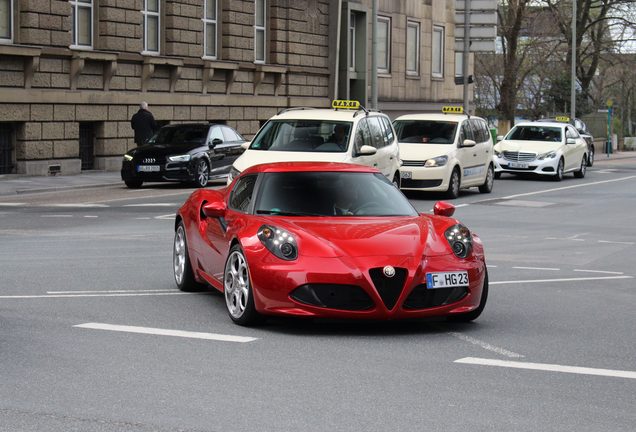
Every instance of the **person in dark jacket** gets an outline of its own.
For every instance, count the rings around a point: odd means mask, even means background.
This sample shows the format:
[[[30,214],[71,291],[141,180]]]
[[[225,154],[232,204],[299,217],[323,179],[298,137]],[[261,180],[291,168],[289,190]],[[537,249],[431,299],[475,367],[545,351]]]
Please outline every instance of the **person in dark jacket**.
[[[158,128],[157,124],[152,114],[148,109],[148,105],[146,101],[140,103],[140,108],[137,113],[134,114],[131,119],[131,126],[134,131],[134,142],[139,146],[145,144],[148,139],[153,135]]]

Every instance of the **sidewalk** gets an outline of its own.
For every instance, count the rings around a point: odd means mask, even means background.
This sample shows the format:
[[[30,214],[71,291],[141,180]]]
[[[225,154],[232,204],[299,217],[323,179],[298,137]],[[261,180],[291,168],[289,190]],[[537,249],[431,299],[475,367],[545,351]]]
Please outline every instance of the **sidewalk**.
[[[108,172],[104,171],[87,171],[77,175],[61,176],[27,176],[11,174],[7,175],[0,175],[0,196],[7,196],[43,192],[57,191],[77,189],[106,187],[114,185],[123,185],[119,171]],[[596,153],[595,160],[594,166],[601,165],[605,162],[627,159],[633,159],[636,166],[636,151],[629,152],[617,152],[610,154],[608,158],[606,153]]]

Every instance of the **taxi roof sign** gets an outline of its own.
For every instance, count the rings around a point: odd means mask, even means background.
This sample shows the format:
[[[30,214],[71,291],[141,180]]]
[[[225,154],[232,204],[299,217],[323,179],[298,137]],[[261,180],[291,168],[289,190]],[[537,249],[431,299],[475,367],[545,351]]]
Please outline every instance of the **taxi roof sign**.
[[[360,102],[356,100],[333,100],[332,103],[332,108],[337,109],[359,109],[360,107]]]
[[[568,123],[570,120],[571,119],[567,116],[557,116],[556,115],[555,120],[559,122],[563,122]]]
[[[447,114],[462,114],[463,112],[463,106],[443,106],[442,109],[442,113]]]

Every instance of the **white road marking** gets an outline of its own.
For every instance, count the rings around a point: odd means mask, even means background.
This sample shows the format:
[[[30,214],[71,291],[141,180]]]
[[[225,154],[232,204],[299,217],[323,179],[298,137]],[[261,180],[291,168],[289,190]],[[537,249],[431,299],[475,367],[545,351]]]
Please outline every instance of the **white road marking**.
[[[134,326],[116,325],[100,323],[86,323],[73,326],[73,327],[91,329],[104,330],[122,332],[145,334],[189,338],[211,340],[242,343],[252,342],[259,339],[251,337],[198,332],[175,330],[155,328]]]
[[[67,214],[55,214],[51,215],[42,215],[39,217],[46,218],[69,218],[73,217],[73,215]]]
[[[506,200],[508,201],[497,202],[496,205],[509,206],[529,207],[534,208],[540,208],[555,205],[555,203],[536,201],[512,200]]]
[[[171,203],[140,203],[136,204],[128,204],[122,206],[124,207],[169,207],[176,206],[179,204]]]
[[[172,213],[170,214],[157,216],[153,217],[156,219],[163,220],[172,220],[175,218],[176,214]]]
[[[77,294],[100,293],[134,293],[151,292],[155,293],[162,292],[180,292],[175,289],[151,289],[149,290],[85,290],[63,291],[47,291],[47,294]]]
[[[100,216],[94,215],[84,215],[84,218],[97,218]]]
[[[636,176],[629,176],[616,179],[586,183],[569,186],[561,187],[526,193],[512,195],[501,198],[504,199],[511,199],[520,197],[525,196],[529,196],[534,195],[551,192],[571,189],[576,188],[591,186],[608,183],[622,181],[636,178]]]
[[[487,265],[488,268],[496,268],[499,266],[495,265]]]
[[[599,243],[616,244],[629,245],[633,245],[636,243],[632,242],[613,241],[602,240],[598,240]]]
[[[95,203],[63,203],[59,204],[47,204],[39,205],[39,207],[49,207],[70,208],[105,208],[110,206],[105,204]]]
[[[623,272],[607,271],[594,270],[582,269],[575,269],[572,271],[577,272],[586,272],[593,273],[610,274],[621,275],[625,274]]]
[[[559,240],[576,241],[583,242],[587,240],[583,239],[575,238],[567,238],[549,237],[544,238],[547,240]]]
[[[535,363],[503,360],[467,357],[461,359],[455,360],[454,363],[468,364],[523,369],[577,374],[623,378],[632,379],[636,379],[636,372],[632,371],[592,368],[571,366],[567,366],[552,364]]]
[[[498,281],[490,281],[488,285],[522,284],[523,283],[538,283],[561,282],[586,281],[603,280],[629,279],[633,279],[633,276],[608,276],[606,277],[593,277],[571,278],[549,279],[527,280]]]
[[[457,332],[447,332],[447,334],[459,339],[480,347],[486,350],[491,351],[504,356],[512,358],[522,358],[526,356],[498,347],[494,346],[488,343]]]
[[[0,207],[16,207],[25,205],[25,203],[9,202],[0,202]]]
[[[148,217],[137,217],[134,219],[139,220],[148,220],[152,218]]]
[[[514,266],[513,269],[533,270],[537,270],[554,271],[558,271],[561,269],[557,268],[550,268],[534,267],[530,267]]]
[[[174,292],[163,292],[141,293],[115,293],[93,294],[57,294],[35,295],[8,295],[0,296],[0,299],[28,299],[51,298],[73,298],[96,297],[124,297],[147,296],[158,296],[181,295],[194,295],[200,293],[192,293],[176,291]]]

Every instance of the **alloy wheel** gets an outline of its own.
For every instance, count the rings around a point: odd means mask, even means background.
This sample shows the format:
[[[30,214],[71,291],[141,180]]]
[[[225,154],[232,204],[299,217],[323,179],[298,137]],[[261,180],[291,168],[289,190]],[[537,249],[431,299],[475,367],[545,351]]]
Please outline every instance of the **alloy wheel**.
[[[176,232],[174,241],[173,258],[173,262],[174,276],[177,283],[180,286],[183,282],[184,276],[186,268],[186,253],[185,234],[182,226],[179,226]]]
[[[249,273],[246,260],[242,253],[237,250],[231,253],[227,260],[225,269],[224,282],[224,288],[226,304],[228,311],[233,318],[239,318],[243,315],[248,304],[250,289]]]

